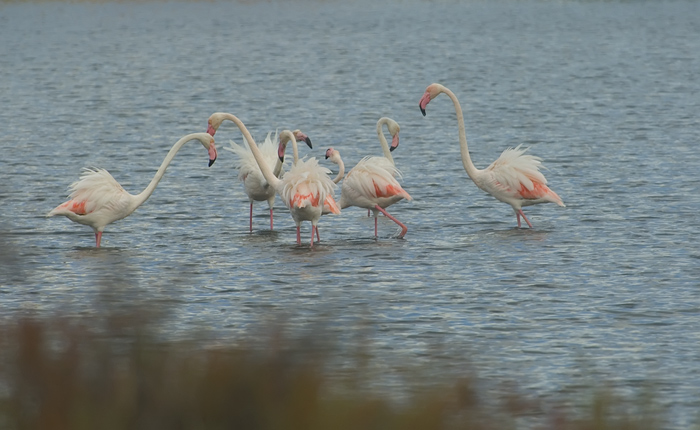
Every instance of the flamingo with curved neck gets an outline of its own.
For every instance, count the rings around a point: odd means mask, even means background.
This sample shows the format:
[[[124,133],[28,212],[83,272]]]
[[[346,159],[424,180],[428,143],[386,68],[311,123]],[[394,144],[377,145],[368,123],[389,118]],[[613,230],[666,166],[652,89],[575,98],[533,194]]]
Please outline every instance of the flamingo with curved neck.
[[[276,192],[265,179],[249,147],[230,142],[230,147],[223,148],[234,153],[238,158],[235,167],[238,171],[238,178],[243,184],[244,189],[249,199],[249,231],[253,232],[253,206],[255,201],[267,201],[270,215],[270,230],[273,230],[274,222],[274,203]],[[274,165],[273,172],[274,176],[279,178],[283,172],[284,160],[284,149],[278,147],[276,143],[278,136],[277,132],[272,140],[270,137],[271,133],[269,133],[260,147],[261,152],[269,165]],[[294,133],[297,140],[304,141],[312,149],[311,139],[299,130],[295,130]],[[214,122],[215,128],[209,120],[207,132],[213,137],[222,123]],[[298,149],[294,146],[294,163],[298,158]]]
[[[394,164],[391,152],[398,146],[400,129],[398,123],[385,117],[379,120],[377,124],[377,132],[384,156],[365,157],[350,170],[345,178],[341,187],[340,209],[352,206],[365,208],[373,212],[375,224],[375,239],[378,234],[377,218],[379,211],[400,226],[401,231],[397,238],[402,238],[407,232],[407,227],[397,219],[389,214],[385,209],[389,206],[403,199],[412,200],[411,196],[403,189],[396,178],[401,176]],[[329,147],[325,156],[338,165],[343,172],[344,165],[338,151]],[[390,147],[384,136],[382,127],[386,123],[392,138],[392,143]],[[339,171],[338,180],[341,176]]]
[[[275,190],[289,209],[297,228],[297,243],[301,244],[300,233],[300,226],[303,221],[310,221],[312,225],[311,234],[311,244],[313,248],[315,228],[321,216],[324,202],[328,201],[327,197],[332,197],[332,192],[335,185],[328,176],[329,170],[319,166],[316,159],[300,160],[281,178],[276,177],[242,121],[232,114],[228,113],[215,113],[209,117],[209,129],[217,129],[223,120],[230,120],[238,127],[249,145],[251,151],[265,179]],[[295,134],[287,129],[280,133],[280,144],[285,144],[290,141],[295,145],[296,141]],[[332,208],[333,213],[340,213],[340,209],[334,204]]]
[[[209,153],[209,167],[213,164],[217,157],[217,153],[213,137],[206,133],[195,133],[184,136],[176,142],[170,150],[148,186],[139,194],[133,195],[124,190],[106,169],[84,168],[78,181],[71,184],[69,200],[50,211],[47,216],[65,216],[75,222],[90,226],[95,232],[96,247],[100,247],[103,230],[108,224],[124,218],[132,213],[151,196],[164,174],[167,168],[177,153],[185,143],[194,140],[200,141]]]
[[[419,103],[420,111],[425,117],[427,104],[443,92],[452,100],[455,108],[458,124],[460,148],[462,163],[467,174],[478,187],[501,201],[510,204],[516,215],[518,228],[521,227],[521,216],[531,229],[532,225],[523,212],[521,207],[543,203],[555,203],[560,206],[565,206],[561,198],[547,186],[547,180],[539,170],[541,165],[541,158],[524,153],[530,148],[520,149],[522,145],[504,150],[498,159],[485,169],[481,170],[476,168],[471,159],[468,148],[463,115],[460,103],[454,93],[439,83],[434,83],[428,86]]]

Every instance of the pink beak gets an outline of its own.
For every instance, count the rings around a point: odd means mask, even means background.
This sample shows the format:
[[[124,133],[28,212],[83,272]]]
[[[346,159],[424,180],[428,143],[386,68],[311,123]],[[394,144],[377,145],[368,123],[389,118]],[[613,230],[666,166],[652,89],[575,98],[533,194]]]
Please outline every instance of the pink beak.
[[[209,168],[216,161],[218,154],[214,143],[211,143],[208,151],[209,155]]]
[[[393,136],[392,141],[390,148],[390,151],[392,151],[396,149],[399,145],[399,135],[397,132],[397,134]]]
[[[424,117],[426,114],[425,108],[431,100],[430,94],[427,90],[420,100],[419,105],[421,111]]]
[[[208,125],[207,133],[211,135],[212,136],[214,136],[216,132],[216,129],[213,128],[211,124]]]

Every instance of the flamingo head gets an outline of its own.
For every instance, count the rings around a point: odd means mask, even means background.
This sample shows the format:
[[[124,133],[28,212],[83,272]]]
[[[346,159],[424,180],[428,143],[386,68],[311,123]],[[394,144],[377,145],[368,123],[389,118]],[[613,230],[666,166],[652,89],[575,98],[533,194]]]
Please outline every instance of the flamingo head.
[[[211,167],[216,160],[218,155],[213,136],[204,134],[204,136],[198,140],[200,141],[207,150],[209,155],[209,162],[208,166]]]
[[[341,160],[341,156],[339,151],[334,149],[335,148],[330,147],[326,152],[326,156],[325,154],[326,159],[330,159],[330,161],[338,165],[340,165]]]
[[[284,140],[284,142],[281,138],[280,141],[278,148],[278,156],[281,162],[284,162],[286,147],[288,140]]]
[[[388,129],[392,137],[392,142],[390,146],[390,151],[395,150],[399,145],[399,137],[400,127],[398,123],[392,119],[388,119],[387,124]]]
[[[444,90],[441,84],[433,83],[427,87],[424,94],[420,100],[419,105],[421,112],[423,116],[427,115],[425,109],[429,102],[440,94]]]
[[[305,134],[298,129],[293,131],[294,136],[297,141],[304,141],[308,146],[308,147],[312,149],[312,144],[310,138]]]
[[[209,117],[208,121],[208,125],[207,132],[212,136],[214,136],[219,127],[225,118],[223,113],[214,113]]]

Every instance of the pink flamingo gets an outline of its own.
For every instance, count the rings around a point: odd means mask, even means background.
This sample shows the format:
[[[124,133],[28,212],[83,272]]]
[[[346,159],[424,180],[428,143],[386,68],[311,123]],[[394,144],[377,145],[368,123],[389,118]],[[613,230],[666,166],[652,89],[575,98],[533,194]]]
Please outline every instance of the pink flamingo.
[[[313,248],[315,228],[321,216],[324,202],[331,203],[330,210],[337,215],[340,211],[332,196],[335,185],[328,176],[329,170],[318,165],[318,161],[314,157],[307,160],[300,160],[281,178],[276,178],[244,124],[235,116],[229,113],[214,113],[209,120],[209,129],[217,128],[224,119],[232,121],[237,125],[247,141],[255,159],[265,179],[275,190],[289,209],[297,228],[297,243],[301,244],[300,227],[302,221],[310,221],[312,225],[311,234],[311,244]],[[290,140],[294,147],[296,139],[294,133],[288,130],[280,132],[280,145],[284,145]]]
[[[411,196],[404,190],[396,179],[400,174],[393,162],[390,152],[398,146],[398,138],[399,128],[396,122],[387,118],[382,118],[378,123],[377,129],[384,156],[365,157],[350,170],[342,182],[340,204],[341,209],[352,206],[365,208],[373,212],[375,220],[375,237],[377,237],[377,218],[379,211],[400,226],[402,231],[397,238],[401,238],[407,233],[407,227],[397,219],[388,213],[385,208],[403,199],[412,200]],[[325,154],[327,158],[339,165],[340,170],[337,180],[345,169],[338,151],[330,147]],[[387,123],[392,137],[392,145],[390,148],[383,135],[381,127],[383,123]]]
[[[547,186],[547,180],[539,170],[541,163],[541,158],[524,154],[529,148],[521,149],[521,144],[514,148],[508,148],[486,169],[480,170],[475,167],[471,160],[468,149],[463,115],[461,107],[457,98],[452,91],[440,84],[434,83],[428,86],[419,103],[422,114],[426,115],[425,109],[429,102],[443,92],[453,101],[458,122],[460,147],[462,162],[467,174],[478,187],[501,201],[511,205],[516,215],[518,228],[521,227],[521,216],[531,229],[532,225],[523,212],[521,207],[542,203],[555,203],[560,206],[565,206],[561,198]]]
[[[249,212],[249,231],[253,232],[253,205],[255,201],[267,201],[270,214],[270,230],[273,230],[273,209],[276,192],[265,179],[249,147],[230,142],[231,146],[223,148],[239,156],[235,166],[238,171],[238,179],[242,182],[250,203]],[[273,141],[269,132],[264,142],[259,148],[268,165],[274,165],[273,172],[274,176],[279,178],[283,172],[284,158],[284,148],[280,154],[276,142],[278,137],[276,133]],[[294,131],[296,139],[304,141],[311,148],[311,139],[299,130]],[[221,123],[214,128],[210,117],[208,124],[208,133],[214,137]],[[294,146],[294,161],[298,160],[298,150]]]
[[[192,140],[199,140],[209,152],[209,167],[213,164],[217,157],[217,153],[213,137],[206,133],[193,133],[185,136],[176,142],[170,150],[150,183],[143,192],[133,195],[124,190],[122,186],[115,180],[107,170],[92,168],[84,168],[79,180],[70,185],[71,192],[68,201],[58,206],[48,213],[49,217],[58,215],[65,216],[72,221],[92,227],[95,233],[96,247],[100,247],[103,230],[108,224],[126,217],[132,213],[150,197],[176,154],[184,144]]]

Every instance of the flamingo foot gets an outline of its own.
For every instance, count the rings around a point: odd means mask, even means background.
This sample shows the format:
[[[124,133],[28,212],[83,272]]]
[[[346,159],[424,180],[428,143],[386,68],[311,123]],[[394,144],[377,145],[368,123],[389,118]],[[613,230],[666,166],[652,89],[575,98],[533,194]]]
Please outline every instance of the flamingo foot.
[[[529,228],[533,228],[533,226],[532,225],[523,212],[522,209],[519,209],[518,213],[516,214],[518,219],[518,227],[519,229],[521,225],[520,220],[520,215],[523,218],[529,227]]]
[[[375,205],[375,208],[381,212],[387,217],[393,221],[400,226],[402,230],[398,237],[399,238],[403,238],[404,236],[407,232],[407,227],[397,219],[389,214],[382,208],[378,205]],[[377,219],[375,216],[375,238],[376,236],[376,225]]]
[[[96,245],[97,248],[100,248],[101,242],[102,232],[100,231],[95,233]]]

